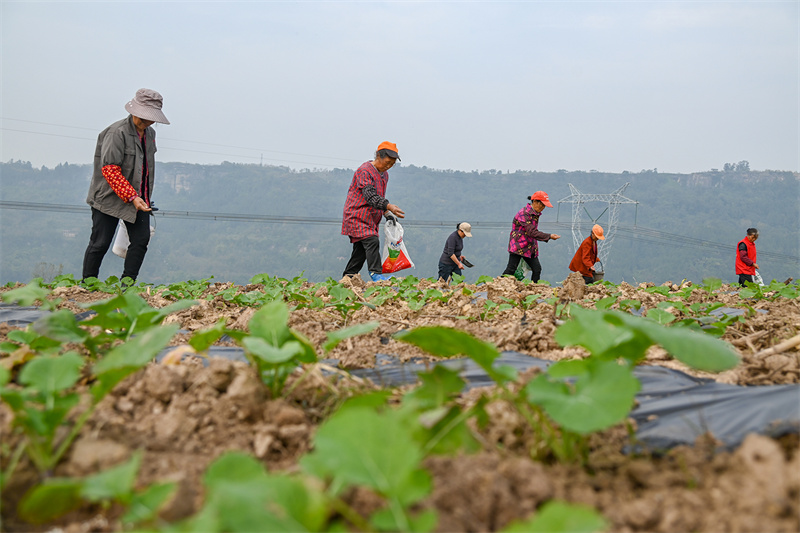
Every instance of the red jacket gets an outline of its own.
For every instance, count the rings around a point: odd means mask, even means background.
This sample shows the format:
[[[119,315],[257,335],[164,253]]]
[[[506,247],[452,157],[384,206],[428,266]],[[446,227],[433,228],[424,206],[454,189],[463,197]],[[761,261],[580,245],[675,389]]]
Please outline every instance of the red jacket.
[[[597,260],[597,244],[590,236],[583,241],[577,250],[569,266],[570,271],[579,272],[586,277],[592,277],[594,272],[593,267]]]
[[[754,264],[757,263],[757,253],[755,243],[752,242],[746,237],[737,243],[736,249],[735,270],[735,274],[755,275],[755,268]],[[747,256],[753,264],[748,265],[740,258],[739,245],[743,243],[747,246]]]

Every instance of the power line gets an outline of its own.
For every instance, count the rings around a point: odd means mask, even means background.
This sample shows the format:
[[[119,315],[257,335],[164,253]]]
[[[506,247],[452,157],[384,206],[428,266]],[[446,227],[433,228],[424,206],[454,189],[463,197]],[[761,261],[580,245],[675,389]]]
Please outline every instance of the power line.
[[[160,210],[156,216],[166,218],[239,222],[283,224],[341,225],[341,218],[231,213],[221,213],[194,211]],[[719,253],[731,253],[732,245],[678,235],[640,226],[618,225],[619,237],[628,240],[672,247],[691,247]],[[0,209],[57,212],[87,213],[89,206],[9,201],[0,201]],[[403,226],[426,228],[454,227],[461,221],[409,220],[403,220]],[[760,257],[782,263],[800,264],[800,257],[768,251],[759,251]],[[506,221],[476,221],[471,223],[474,228],[490,230],[508,230],[511,224]],[[544,222],[542,228],[566,230],[572,227],[571,223]]]
[[[363,161],[347,158],[292,152],[272,150],[261,148],[254,148],[232,145],[185,140],[161,136],[162,140],[208,146],[269,153],[338,161],[361,164]],[[97,132],[101,130],[94,128],[19,119],[0,116],[0,120],[6,120],[25,123]],[[96,136],[92,138],[82,137],[2,127],[1,130],[16,132],[91,141],[96,140]],[[169,146],[161,146],[162,149],[235,157],[259,160],[261,156],[253,156],[177,148]],[[278,159],[267,159],[273,161],[314,165],[329,167],[336,167],[336,165],[301,161]]]

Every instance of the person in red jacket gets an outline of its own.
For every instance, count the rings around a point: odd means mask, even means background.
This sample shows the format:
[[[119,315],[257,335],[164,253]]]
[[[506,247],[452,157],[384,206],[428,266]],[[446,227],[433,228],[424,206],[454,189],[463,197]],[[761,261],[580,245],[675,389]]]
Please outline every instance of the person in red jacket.
[[[755,243],[759,236],[757,228],[748,228],[746,237],[738,242],[735,263],[735,272],[739,275],[738,282],[741,286],[748,282],[754,283],[755,270],[760,268],[757,263],[757,253]]]
[[[587,285],[593,282],[594,266],[598,259],[598,249],[597,240],[605,240],[603,228],[599,225],[595,224],[592,229],[590,236],[583,241],[577,250],[568,268],[574,272],[580,272]]]

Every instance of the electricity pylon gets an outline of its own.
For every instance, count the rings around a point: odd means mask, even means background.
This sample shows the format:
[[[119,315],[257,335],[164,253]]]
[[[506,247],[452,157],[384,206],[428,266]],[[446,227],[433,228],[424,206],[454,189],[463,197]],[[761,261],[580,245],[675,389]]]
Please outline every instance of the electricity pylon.
[[[573,253],[577,250],[581,243],[590,232],[592,227],[607,210],[609,214],[608,224],[603,224],[605,240],[598,242],[598,258],[605,267],[616,232],[619,221],[619,205],[624,204],[636,204],[638,213],[638,202],[624,196],[623,193],[630,183],[627,183],[615,191],[609,194],[588,194],[582,193],[570,183],[569,186],[572,194],[558,201],[559,209],[561,203],[572,203],[572,219]],[[597,217],[592,217],[584,205],[590,202],[601,202],[609,204]],[[586,223],[582,221],[582,215],[585,210],[591,222]]]

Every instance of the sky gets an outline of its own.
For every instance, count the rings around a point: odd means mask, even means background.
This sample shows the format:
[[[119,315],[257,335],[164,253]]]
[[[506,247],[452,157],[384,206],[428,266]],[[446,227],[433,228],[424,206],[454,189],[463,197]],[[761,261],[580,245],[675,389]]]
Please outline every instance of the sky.
[[[127,115],[123,107],[141,86],[161,92],[170,125],[157,125],[158,160],[215,165],[223,161],[290,166],[295,169],[355,168],[372,157],[381,140],[396,142],[403,165],[468,171],[565,170],[696,172],[746,160],[752,170],[800,170],[800,7],[799,1],[529,1],[497,2],[493,1],[135,2],[1,1],[0,161],[23,160],[38,166],[91,163],[98,132]]]

